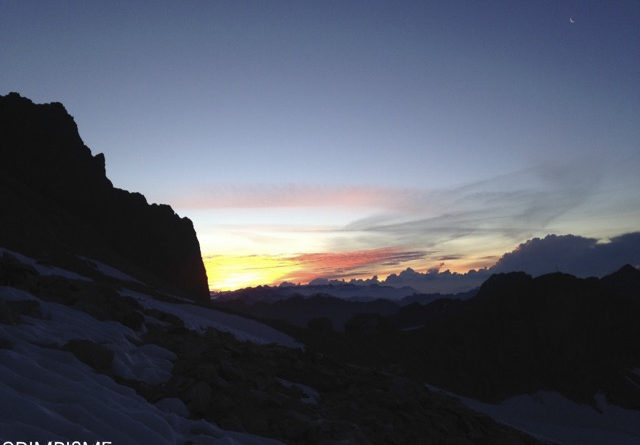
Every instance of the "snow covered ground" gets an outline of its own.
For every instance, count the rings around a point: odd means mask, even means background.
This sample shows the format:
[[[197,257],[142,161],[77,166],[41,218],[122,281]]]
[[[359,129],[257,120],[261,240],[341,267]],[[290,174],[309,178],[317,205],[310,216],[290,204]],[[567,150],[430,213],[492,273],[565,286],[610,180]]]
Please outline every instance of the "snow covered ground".
[[[122,289],[119,294],[135,298],[143,307],[154,309],[172,314],[183,320],[187,328],[199,332],[203,332],[210,328],[230,333],[240,341],[248,341],[258,344],[268,344],[273,343],[292,348],[302,348],[304,346],[287,335],[268,326],[253,320],[196,305],[184,303],[172,303],[158,300],[148,295],[128,289]]]
[[[186,407],[177,399],[166,399],[154,405],[137,395],[133,389],[118,384],[109,377],[98,373],[80,361],[71,353],[57,348],[72,339],[87,339],[111,349],[115,352],[113,367],[116,374],[152,383],[161,382],[168,378],[174,357],[173,353],[161,347],[150,345],[137,346],[130,341],[138,339],[135,332],[117,322],[97,320],[85,313],[59,304],[43,301],[24,291],[5,286],[0,288],[0,302],[23,300],[37,300],[40,304],[43,318],[23,316],[20,325],[0,324],[0,382],[0,438],[4,441],[66,441],[70,440],[91,441],[110,441],[115,444],[171,444],[191,442],[197,444],[243,444],[268,445],[280,442],[247,434],[225,431],[206,421],[186,419]]]
[[[640,444],[640,411],[624,409],[608,403],[603,395],[599,394],[596,398],[598,410],[588,405],[579,404],[569,400],[558,393],[542,391],[531,395],[520,395],[506,400],[499,404],[488,404],[473,399],[452,395],[458,398],[471,409],[488,415],[498,422],[511,426],[540,439],[554,444],[571,445],[600,445],[604,444],[631,445]],[[428,386],[434,390],[439,391],[437,387]]]
[[[42,264],[31,258],[21,254],[2,247],[0,247],[0,256],[4,256],[5,253],[11,255],[24,264],[31,266],[41,275],[54,275],[63,277],[74,280],[89,281],[93,281],[89,278],[81,275],[64,269],[53,266]]]
[[[186,303],[178,304],[161,301],[145,294],[128,289],[123,289],[119,294],[132,297],[139,301],[146,308],[151,308],[170,313],[182,319],[188,329],[203,332],[210,327],[222,331],[230,333],[241,341],[250,341],[257,344],[269,344],[273,343],[288,347],[300,349],[304,346],[287,335],[259,322],[234,315]],[[5,252],[15,257],[18,261],[33,267],[42,275],[56,275],[75,280],[91,281],[91,279],[67,270],[52,266],[40,264],[35,260],[19,253],[0,247],[0,256],[4,255]],[[121,271],[111,266],[89,258],[80,257],[90,263],[102,274],[123,281],[140,282]],[[58,305],[61,317],[64,306]],[[187,301],[181,298],[172,297],[179,300]]]
[[[11,338],[12,342],[61,346],[74,339],[89,340],[102,345],[115,352],[112,369],[116,375],[130,379],[142,381],[154,385],[165,381],[171,376],[172,362],[176,356],[170,351],[155,345],[136,346],[130,340],[139,341],[138,335],[131,329],[115,321],[100,321],[81,311],[56,303],[43,301],[26,292],[9,287],[0,287],[0,298],[5,301],[34,300],[39,302],[44,320],[26,317],[29,322],[24,325],[12,326],[0,324],[0,335],[4,334],[4,338]]]

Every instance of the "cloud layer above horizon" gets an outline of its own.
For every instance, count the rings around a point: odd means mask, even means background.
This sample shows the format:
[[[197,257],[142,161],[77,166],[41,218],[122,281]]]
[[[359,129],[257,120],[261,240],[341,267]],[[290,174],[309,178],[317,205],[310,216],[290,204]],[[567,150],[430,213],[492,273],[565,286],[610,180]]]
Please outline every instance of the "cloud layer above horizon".
[[[196,226],[205,257],[215,251],[218,267],[225,257],[230,260],[233,256],[264,255],[285,258],[292,269],[279,277],[284,280],[307,282],[315,278],[359,278],[391,275],[409,267],[421,273],[437,267],[459,272],[493,266],[501,256],[525,240],[553,233],[576,233],[594,240],[605,240],[637,229],[636,221],[640,220],[640,196],[613,193],[620,184],[610,180],[604,172],[608,162],[597,163],[584,161],[567,164],[542,165],[455,187],[427,190],[374,187],[312,186],[301,185],[212,187],[174,196],[173,204],[187,213],[196,215]]]
[[[418,261],[424,258],[425,252],[403,252],[390,249],[340,253],[328,253],[307,254],[294,257],[276,258],[251,257],[239,263],[240,268],[248,266],[245,270],[251,269],[251,261],[255,262],[253,270],[262,269],[261,280],[218,287],[217,290],[230,290],[240,287],[267,284],[277,285],[283,282],[325,284],[347,282],[363,285],[375,284],[396,287],[410,287],[421,293],[457,293],[467,291],[479,286],[492,274],[520,271],[536,276],[556,272],[568,273],[580,277],[595,276],[599,277],[612,273],[627,263],[640,269],[640,231],[618,236],[606,241],[572,235],[549,235],[543,238],[530,239],[513,250],[505,253],[492,266],[462,273],[453,272],[443,267],[444,263],[424,272],[419,272],[409,267],[398,273],[392,273],[382,279],[368,272],[386,265],[395,266],[411,261]],[[215,256],[207,259],[215,261]]]

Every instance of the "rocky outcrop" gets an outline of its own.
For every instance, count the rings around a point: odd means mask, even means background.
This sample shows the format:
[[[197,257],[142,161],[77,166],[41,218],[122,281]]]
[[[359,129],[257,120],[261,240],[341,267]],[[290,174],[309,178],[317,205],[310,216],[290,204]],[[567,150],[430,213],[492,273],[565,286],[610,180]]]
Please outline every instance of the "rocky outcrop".
[[[429,390],[421,383],[365,367],[359,367],[337,362],[311,350],[297,350],[274,345],[254,345],[249,342],[237,342],[232,335],[210,330],[202,336],[178,327],[166,328],[151,326],[143,340],[165,347],[176,354],[171,380],[160,386],[135,388],[150,401],[181,399],[194,417],[214,421],[223,428],[277,438],[287,444],[408,444],[538,444],[536,440],[512,429],[495,423],[489,418],[470,411],[457,401]],[[315,394],[309,398],[302,388]]]
[[[105,174],[105,159],[103,154],[92,155],[79,136],[75,122],[60,103],[36,104],[15,93],[0,97],[0,201],[2,205],[0,224],[0,245],[53,261],[69,261],[69,257],[81,255],[105,261],[132,275],[197,299],[208,300],[208,285],[198,242],[191,220],[179,217],[168,205],[148,204],[143,195],[115,188]]]

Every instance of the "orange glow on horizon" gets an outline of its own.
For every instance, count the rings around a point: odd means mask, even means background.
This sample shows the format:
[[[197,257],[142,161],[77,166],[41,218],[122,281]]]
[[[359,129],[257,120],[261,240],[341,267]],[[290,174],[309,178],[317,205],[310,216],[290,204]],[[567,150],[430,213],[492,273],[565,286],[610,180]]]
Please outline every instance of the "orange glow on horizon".
[[[412,262],[423,255],[419,252],[407,252],[394,248],[384,248],[358,251],[325,253],[307,253],[290,256],[266,255],[212,255],[203,257],[209,281],[209,288],[214,291],[223,291],[263,285],[277,285],[284,281],[305,284],[319,277],[334,279],[369,278],[373,275],[386,276],[403,268],[401,263]],[[390,266],[394,270],[388,271]],[[395,265],[389,266],[392,261]]]
[[[216,255],[203,258],[207,273],[210,290],[217,291],[233,290],[261,285],[268,285],[279,284],[283,278],[299,268],[299,264],[290,258],[271,256],[247,255]]]
[[[424,259],[424,253],[394,248],[377,249],[343,252],[307,253],[290,256],[280,255],[254,255],[228,254],[204,256],[204,262],[209,280],[209,288],[213,291],[226,291],[262,285],[278,285],[284,281],[305,285],[316,278],[343,279],[347,281],[351,279],[369,279],[376,274],[382,282],[390,274],[397,274],[409,267],[423,273],[434,267],[433,260]],[[470,270],[490,266],[496,261],[491,257],[483,258],[453,258],[435,265],[441,272],[449,270],[453,273],[465,273]]]

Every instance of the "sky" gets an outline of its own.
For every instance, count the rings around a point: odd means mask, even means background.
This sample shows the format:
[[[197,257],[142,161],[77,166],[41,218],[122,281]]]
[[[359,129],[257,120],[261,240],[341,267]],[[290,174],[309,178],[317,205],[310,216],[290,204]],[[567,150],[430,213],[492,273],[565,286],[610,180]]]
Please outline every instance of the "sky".
[[[16,91],[36,102],[61,101],[78,124],[80,135],[94,153],[105,153],[107,174],[116,187],[142,192],[150,202],[167,203],[194,222],[212,289],[227,289],[283,281],[306,282],[315,278],[383,277],[410,267],[420,272],[441,268],[460,272],[493,265],[501,255],[531,238],[554,234],[572,234],[604,240],[639,229],[640,203],[640,1],[477,1],[169,2],[0,1],[0,94]]]

